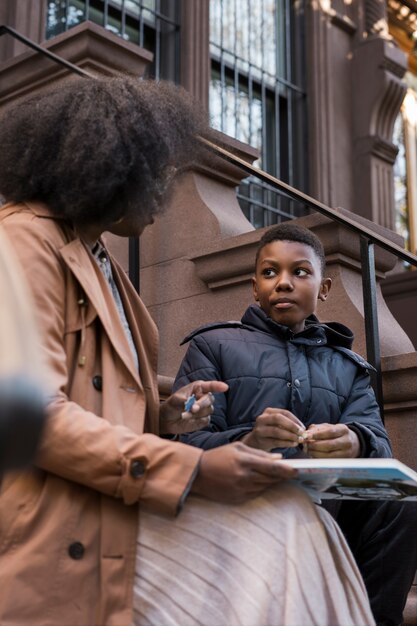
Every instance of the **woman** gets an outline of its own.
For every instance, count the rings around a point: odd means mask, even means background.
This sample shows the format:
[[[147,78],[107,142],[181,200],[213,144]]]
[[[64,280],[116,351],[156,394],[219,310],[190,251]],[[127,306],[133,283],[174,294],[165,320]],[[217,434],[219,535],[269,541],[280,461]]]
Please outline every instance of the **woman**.
[[[115,260],[111,258],[100,237],[105,230],[122,236],[138,236],[163,206],[179,172],[198,157],[197,135],[206,132],[205,122],[184,92],[171,85],[119,77],[93,80],[81,79],[17,105],[0,120],[0,192],[8,202],[0,211],[0,221],[10,238],[31,285],[49,377],[50,394],[47,427],[35,467],[29,474],[5,477],[0,500],[1,567],[0,574],[0,622],[4,625],[105,624],[119,626],[134,624],[232,624],[305,623],[316,616],[322,624],[373,624],[362,581],[334,524],[319,519],[307,497],[290,486],[265,491],[294,475],[278,458],[239,443],[206,452],[156,436],[160,433],[177,433],[207,424],[212,408],[212,393],[228,389],[224,382],[198,381],[179,390],[160,407],[156,382],[157,331],[146,309]],[[193,393],[197,399],[187,412],[183,404]],[[296,518],[304,521],[295,534]]]

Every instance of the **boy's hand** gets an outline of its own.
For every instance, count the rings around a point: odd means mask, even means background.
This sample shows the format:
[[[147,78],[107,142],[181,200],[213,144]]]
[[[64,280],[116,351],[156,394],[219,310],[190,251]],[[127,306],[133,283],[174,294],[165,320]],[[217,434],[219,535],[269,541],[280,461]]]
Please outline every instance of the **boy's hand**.
[[[227,391],[228,385],[220,381],[196,381],[186,385],[178,390],[167,399],[160,407],[160,434],[180,434],[201,429],[207,426],[210,421],[210,416],[213,411],[213,397],[212,393]],[[191,397],[191,404],[186,411],[185,404]]]
[[[275,448],[287,448],[296,447],[305,440],[300,437],[305,431],[305,425],[293,414],[289,411],[284,409],[270,408],[266,408],[262,414],[257,417],[253,430],[241,439],[242,442],[251,447],[269,451]]]
[[[285,480],[295,478],[297,474],[297,470],[279,462],[281,455],[268,453],[260,450],[251,449],[240,442],[236,442],[223,446],[205,451],[201,458],[198,473],[191,488],[191,492],[219,502],[236,503],[244,502],[259,495],[270,486]]]
[[[309,456],[316,458],[355,458],[359,456],[360,452],[360,444],[359,439],[356,433],[344,424],[326,424],[311,425],[305,433],[304,438],[304,447]]]

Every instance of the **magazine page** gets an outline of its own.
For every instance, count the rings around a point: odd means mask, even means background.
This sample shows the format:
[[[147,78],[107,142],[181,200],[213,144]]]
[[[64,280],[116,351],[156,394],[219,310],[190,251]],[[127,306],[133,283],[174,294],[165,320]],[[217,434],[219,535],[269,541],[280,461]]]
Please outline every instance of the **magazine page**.
[[[298,469],[298,475],[296,482],[308,490],[313,499],[364,499],[383,500],[387,499],[398,500],[417,500],[417,472],[395,459],[290,459],[285,462]]]

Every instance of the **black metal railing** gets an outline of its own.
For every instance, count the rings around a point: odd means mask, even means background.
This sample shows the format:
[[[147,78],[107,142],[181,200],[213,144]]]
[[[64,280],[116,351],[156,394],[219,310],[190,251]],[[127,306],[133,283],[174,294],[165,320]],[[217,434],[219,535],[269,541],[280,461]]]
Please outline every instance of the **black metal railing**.
[[[310,208],[341,224],[356,233],[360,238],[364,311],[367,358],[376,370],[371,375],[372,382],[381,411],[383,416],[383,403],[381,362],[376,295],[376,278],[374,254],[374,248],[375,244],[413,266],[417,267],[417,256],[407,251],[376,232],[337,210],[333,209],[284,182],[261,170],[254,167],[239,157],[204,138],[200,138],[206,147],[222,158],[238,166],[249,175],[257,178],[267,185],[276,189],[285,196]],[[0,36],[8,34],[55,62],[80,75],[91,78],[95,76],[47,50],[18,33],[12,28],[0,25]],[[129,244],[129,276],[135,287],[139,292],[139,239],[130,237]]]

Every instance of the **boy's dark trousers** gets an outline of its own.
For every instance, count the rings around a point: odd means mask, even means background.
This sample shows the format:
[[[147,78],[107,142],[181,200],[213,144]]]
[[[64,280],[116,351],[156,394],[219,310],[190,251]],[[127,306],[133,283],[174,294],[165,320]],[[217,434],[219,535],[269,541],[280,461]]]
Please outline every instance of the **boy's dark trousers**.
[[[345,536],[363,577],[370,601],[375,620],[378,626],[399,626],[402,622],[402,615],[408,593],[413,582],[417,566],[417,502],[344,500],[337,502],[329,502],[323,506],[335,517]],[[334,511],[332,505],[337,505]]]

